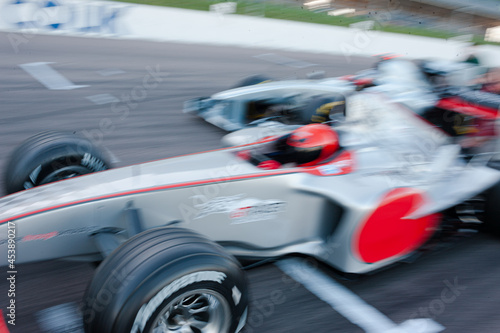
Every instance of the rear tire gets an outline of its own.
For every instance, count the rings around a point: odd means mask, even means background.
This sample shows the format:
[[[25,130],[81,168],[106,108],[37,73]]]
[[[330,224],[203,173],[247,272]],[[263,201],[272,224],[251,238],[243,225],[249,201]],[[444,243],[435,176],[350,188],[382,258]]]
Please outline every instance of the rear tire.
[[[500,237],[500,182],[499,182],[489,190],[486,194],[485,217],[485,223],[487,231],[492,233]]]
[[[72,177],[109,169],[112,165],[106,158],[104,153],[92,144],[92,142],[80,136],[70,133],[53,132],[51,131],[37,134],[23,142],[12,154],[9,160],[4,176],[5,191],[9,194],[33,187]]]
[[[245,321],[248,298],[245,278],[238,262],[220,246],[193,232],[182,228],[163,227],[146,231],[132,238],[117,249],[104,260],[97,270],[84,299],[83,315],[85,332],[94,333],[152,332],[156,328],[175,330],[190,329],[194,332],[211,332],[215,333],[234,332],[241,328],[238,323]]]

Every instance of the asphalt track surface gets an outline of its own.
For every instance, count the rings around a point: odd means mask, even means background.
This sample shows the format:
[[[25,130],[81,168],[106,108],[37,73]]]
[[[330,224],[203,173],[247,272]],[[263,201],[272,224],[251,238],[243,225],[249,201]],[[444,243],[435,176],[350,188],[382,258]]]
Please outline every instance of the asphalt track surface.
[[[80,131],[90,136],[114,155],[118,166],[221,147],[219,141],[225,133],[193,116],[181,113],[182,103],[189,98],[206,96],[234,85],[240,79],[251,74],[265,74],[274,78],[303,78],[310,72],[325,71],[328,76],[349,74],[369,66],[373,59],[275,51],[247,48],[217,47],[165,43],[77,38],[58,36],[20,36],[26,42],[14,47],[9,41],[9,34],[0,33],[0,164],[3,168],[12,149],[29,136],[44,130]],[[474,332],[491,333],[500,331],[500,241],[487,235],[477,234],[456,241],[445,247],[425,254],[410,264],[400,264],[378,273],[353,280],[343,279],[327,268],[319,267],[333,279],[345,286],[397,324],[412,318],[430,318],[447,328],[444,332]],[[250,312],[245,332],[364,332],[346,319],[299,284],[294,282],[272,263],[248,271],[251,296]],[[52,261],[18,266],[16,286],[16,327],[9,326],[10,332],[43,332],[40,322],[50,321],[42,311],[63,304],[78,305],[94,270],[90,264]],[[88,86],[71,90],[49,90],[18,65],[49,61],[51,67],[75,84]],[[0,286],[0,305],[5,314],[8,286],[5,278],[7,270],[4,266]],[[90,99],[104,101],[109,95],[120,100],[120,112],[111,109],[111,104],[97,104]],[[154,72],[158,84],[142,90],[144,78]],[[276,56],[256,57],[270,52]]]

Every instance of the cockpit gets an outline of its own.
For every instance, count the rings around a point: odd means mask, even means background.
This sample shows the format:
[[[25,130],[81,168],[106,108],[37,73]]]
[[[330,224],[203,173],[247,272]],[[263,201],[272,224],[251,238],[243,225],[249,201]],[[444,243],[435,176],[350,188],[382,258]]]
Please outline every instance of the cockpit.
[[[314,166],[326,163],[332,160],[340,149],[339,137],[336,131],[330,126],[326,124],[310,124],[298,128],[287,134],[277,138],[265,144],[249,150],[244,150],[237,153],[239,157],[246,160],[260,168],[269,170],[284,167],[305,167]]]

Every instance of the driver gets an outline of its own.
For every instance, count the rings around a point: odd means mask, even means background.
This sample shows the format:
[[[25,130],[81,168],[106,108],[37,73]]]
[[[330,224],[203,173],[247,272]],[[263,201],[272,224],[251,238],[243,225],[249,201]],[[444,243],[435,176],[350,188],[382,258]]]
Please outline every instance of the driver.
[[[279,139],[276,143],[277,151],[265,155],[280,164],[294,163],[298,166],[311,166],[323,163],[330,159],[340,148],[338,133],[332,128],[325,124],[310,124],[299,128]]]

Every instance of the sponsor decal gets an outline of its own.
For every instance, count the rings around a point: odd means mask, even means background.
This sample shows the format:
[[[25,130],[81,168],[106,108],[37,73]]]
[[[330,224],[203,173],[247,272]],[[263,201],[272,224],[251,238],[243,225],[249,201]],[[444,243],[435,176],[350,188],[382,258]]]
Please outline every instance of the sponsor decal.
[[[69,229],[60,231],[53,231],[48,233],[42,234],[31,235],[27,235],[23,237],[16,237],[16,242],[20,242],[40,240],[47,240],[56,237],[67,236],[71,236],[75,235],[84,234],[90,235],[100,230],[102,228],[94,225],[94,227],[90,226],[88,227],[82,227],[73,229]],[[5,244],[9,241],[6,239],[0,239],[0,246]]]
[[[31,235],[24,236],[22,239],[23,243],[24,241],[43,240],[47,240],[54,237],[58,235],[58,233],[57,231],[53,231],[53,232],[43,234]]]
[[[267,220],[275,218],[277,214],[284,211],[286,206],[286,202],[269,200],[268,201],[264,201],[248,206],[238,208],[234,210],[230,213],[230,217],[232,220],[232,224],[236,224],[243,223]]]
[[[199,211],[195,219],[203,218],[209,215],[221,213],[228,213],[232,210],[229,208],[245,196],[240,194],[240,195],[231,196],[223,197],[217,197],[206,202],[201,204],[196,204],[195,206]],[[197,196],[193,196],[192,199],[194,200]]]
[[[214,214],[227,214],[233,224],[245,223],[250,222],[267,220],[275,218],[277,214],[283,212],[286,206],[286,202],[274,199],[268,200],[262,200],[254,198],[245,198],[245,194],[239,194],[239,195],[224,197],[218,197],[201,204],[195,206],[199,211],[195,219],[202,218]]]
[[[340,161],[322,166],[321,165],[318,169],[321,174],[327,176],[337,175],[345,173],[346,169],[352,167],[352,161],[350,160],[342,160]]]
[[[104,162],[88,153],[85,153],[83,158],[80,164],[86,167],[93,172],[95,172],[102,171],[107,169],[104,163]]]
[[[238,305],[241,299],[242,294],[239,290],[236,285],[232,288],[232,297],[235,305]]]

